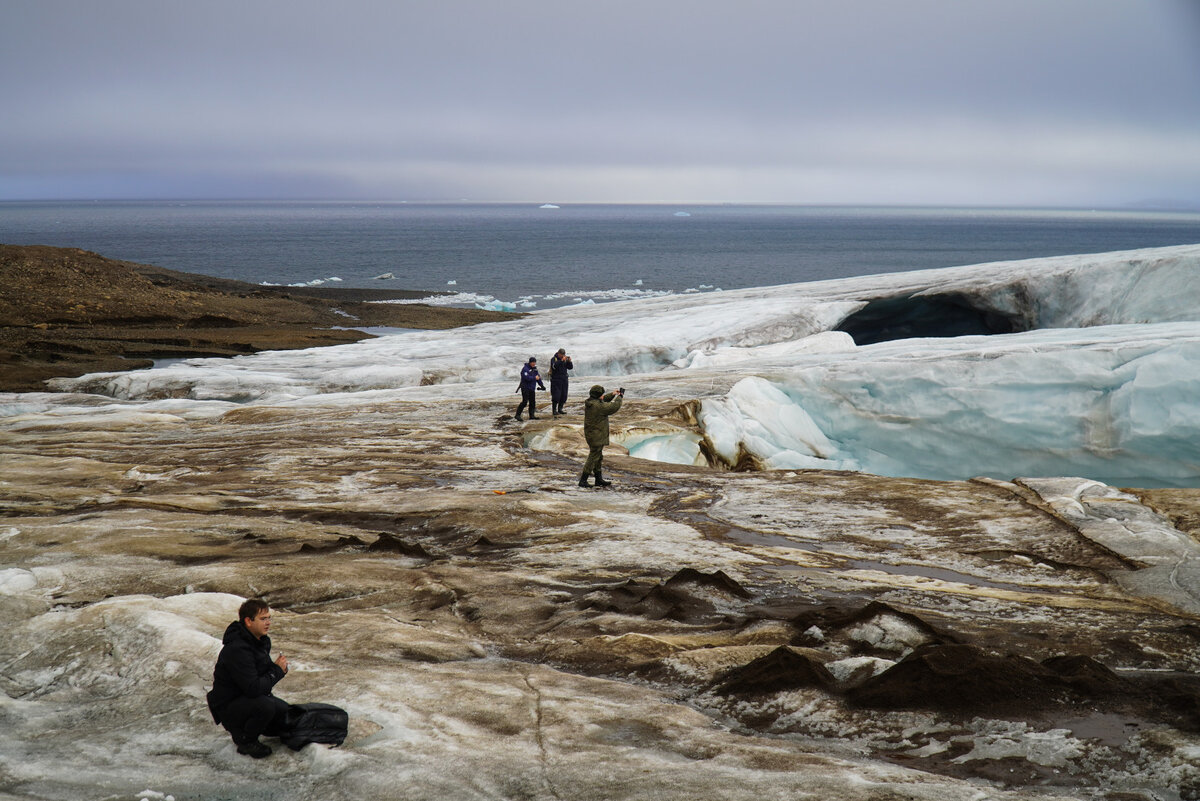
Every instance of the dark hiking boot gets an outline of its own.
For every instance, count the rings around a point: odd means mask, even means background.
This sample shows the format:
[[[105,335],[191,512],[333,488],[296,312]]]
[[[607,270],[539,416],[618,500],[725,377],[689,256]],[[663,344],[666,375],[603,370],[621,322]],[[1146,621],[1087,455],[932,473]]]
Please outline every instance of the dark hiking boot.
[[[520,413],[518,413],[513,417],[518,421],[523,421],[523,418],[524,419]]]
[[[256,738],[256,739],[237,744],[237,752],[255,759],[261,759],[269,756],[273,753],[271,748]]]
[[[588,482],[588,475],[586,472],[581,474],[578,484],[578,486],[586,488],[590,486]]]
[[[612,482],[603,479],[600,469],[594,472],[595,482],[595,487],[606,487],[611,486]]]

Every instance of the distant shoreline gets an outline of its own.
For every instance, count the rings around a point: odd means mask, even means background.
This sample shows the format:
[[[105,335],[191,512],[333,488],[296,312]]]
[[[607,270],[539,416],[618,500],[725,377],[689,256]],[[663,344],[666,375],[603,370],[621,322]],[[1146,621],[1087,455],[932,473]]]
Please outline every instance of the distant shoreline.
[[[357,328],[443,329],[522,317],[514,313],[408,304],[371,303],[380,300],[414,300],[446,293],[394,289],[363,289],[317,286],[267,286],[110,259],[85,250],[44,246],[0,246],[0,388],[0,392],[44,392],[46,379],[147,368],[157,359],[236,356],[264,350],[284,350],[351,343],[374,336]]]

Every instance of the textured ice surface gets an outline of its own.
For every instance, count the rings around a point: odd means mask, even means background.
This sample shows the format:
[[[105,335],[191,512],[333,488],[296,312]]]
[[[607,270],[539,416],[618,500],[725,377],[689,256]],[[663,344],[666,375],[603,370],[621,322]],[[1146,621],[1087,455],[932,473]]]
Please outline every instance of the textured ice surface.
[[[244,400],[274,395],[400,387],[426,383],[495,380],[510,377],[530,353],[548,355],[561,346],[576,355],[576,375],[612,375],[665,369],[681,358],[690,363],[712,361],[746,370],[763,361],[785,363],[806,350],[803,338],[834,330],[847,317],[873,300],[947,295],[974,304],[978,311],[1003,316],[1020,330],[1195,320],[1200,306],[1200,289],[1192,279],[1200,263],[1200,245],[1091,255],[1049,258],[720,292],[660,297],[535,312],[525,319],[447,331],[418,332],[340,346],[301,351],[267,352],[234,359],[192,360],[170,368],[93,376],[57,382],[58,389],[80,388],[120,397],[142,397],[184,392],[196,397]],[[843,336],[833,345],[823,341],[822,349],[848,347]]]
[[[660,397],[703,398],[701,421],[713,453],[730,466],[746,461],[763,468],[831,468],[930,478],[1082,475],[1119,486],[1196,486],[1200,478],[1200,353],[1200,245],[1050,258],[760,288],[659,297],[534,312],[524,319],[446,331],[409,332],[337,347],[257,354],[233,359],[196,359],[157,369],[55,380],[53,388],[140,401],[169,398],[247,403],[277,403],[354,393],[400,391],[418,396],[432,385],[458,396],[510,400],[518,368],[529,358],[565,347],[575,360],[575,387],[614,380]],[[840,328],[853,319],[880,334],[906,328],[916,317],[920,331],[935,327],[940,314],[961,312],[967,322],[1013,333],[895,340],[859,346]],[[639,457],[696,464],[701,450],[694,434],[654,434],[626,445]],[[178,409],[143,409],[169,425]]]
[[[897,341],[859,348],[849,355],[829,354],[774,374],[773,379],[745,378],[723,398],[705,400],[701,417],[717,453],[732,465],[744,451],[769,468],[822,467],[931,478],[1085,475],[1118,486],[1194,486],[1200,479],[1200,407],[1188,400],[1200,396],[1200,324],[1172,324],[1048,330],[1001,336]]]

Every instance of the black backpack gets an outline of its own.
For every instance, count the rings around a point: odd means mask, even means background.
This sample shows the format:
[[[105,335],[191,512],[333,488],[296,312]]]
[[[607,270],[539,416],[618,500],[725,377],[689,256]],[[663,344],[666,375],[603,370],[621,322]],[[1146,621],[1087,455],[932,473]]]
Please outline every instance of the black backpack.
[[[319,743],[337,746],[342,744],[347,736],[348,724],[348,713],[339,707],[324,703],[305,703],[291,705],[287,715],[287,720],[279,739],[292,750],[299,750],[308,743]]]

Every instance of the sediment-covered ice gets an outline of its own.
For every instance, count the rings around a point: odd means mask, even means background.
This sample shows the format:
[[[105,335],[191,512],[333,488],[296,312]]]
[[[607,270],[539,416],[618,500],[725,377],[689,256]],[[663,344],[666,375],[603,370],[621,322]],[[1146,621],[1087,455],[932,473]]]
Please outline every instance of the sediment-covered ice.
[[[470,396],[490,393],[506,403],[518,368],[531,354],[547,358],[561,346],[574,356],[576,383],[617,378],[626,385],[642,384],[659,396],[703,399],[701,423],[714,452],[731,466],[748,457],[763,468],[824,467],[933,478],[1083,475],[1119,485],[1193,485],[1200,481],[1200,414],[1191,400],[1200,388],[1200,245],[989,264],[762,288],[653,297],[532,312],[523,319],[456,330],[409,332],[337,347],[257,354],[231,359],[193,359],[161,369],[93,375],[50,382],[53,389],[135,400],[174,398],[242,403],[283,402],[319,395],[471,384]],[[698,443],[655,436],[633,444],[645,458],[693,462]]]

